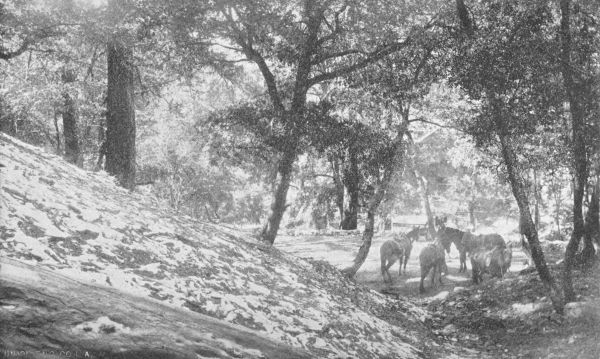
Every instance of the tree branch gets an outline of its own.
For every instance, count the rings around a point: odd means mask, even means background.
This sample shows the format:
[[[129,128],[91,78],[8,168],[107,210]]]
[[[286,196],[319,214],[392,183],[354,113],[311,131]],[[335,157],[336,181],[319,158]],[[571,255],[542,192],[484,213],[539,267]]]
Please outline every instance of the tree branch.
[[[324,81],[330,80],[346,75],[363,68],[371,64],[380,60],[386,56],[407,46],[412,42],[410,38],[401,42],[392,44],[371,52],[367,57],[360,61],[351,65],[320,74],[313,77],[308,80],[309,87]]]
[[[245,41],[243,32],[235,26],[236,23],[230,12],[226,11],[225,7],[222,4],[221,9],[221,13],[224,15],[232,29],[237,35],[234,40],[242,49],[248,59],[256,63],[259,68],[267,86],[267,89],[275,110],[279,113],[283,113],[285,109],[282,102],[277,86],[276,80],[264,58],[259,52],[252,47],[252,39],[250,33],[250,29],[247,29],[247,38]]]
[[[357,49],[350,49],[348,50],[336,52],[330,54],[318,56],[310,63],[313,65],[317,65],[322,63],[327,60],[329,60],[335,58],[342,57],[354,54],[365,54],[365,52]]]

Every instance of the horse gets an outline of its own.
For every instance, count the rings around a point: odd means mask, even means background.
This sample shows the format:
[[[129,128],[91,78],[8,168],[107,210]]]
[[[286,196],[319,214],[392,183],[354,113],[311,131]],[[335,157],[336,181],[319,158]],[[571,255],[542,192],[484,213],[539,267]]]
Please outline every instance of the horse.
[[[444,247],[440,241],[437,240],[422,249],[419,256],[421,275],[419,291],[423,294],[425,292],[424,281],[428,274],[432,271],[431,280],[431,286],[435,286],[435,278],[437,274],[440,282],[438,283],[443,284],[442,279],[442,272],[447,274],[447,267],[445,259]]]
[[[420,233],[421,229],[420,226],[414,226],[410,231],[405,234],[405,236],[411,240],[411,242],[414,242],[419,240]]]
[[[476,235],[466,232],[463,236],[461,242],[460,250],[461,268],[459,271],[462,272],[463,270],[463,260],[465,261],[464,266],[464,270],[466,270],[466,257],[467,253],[473,254],[475,251],[482,250],[492,250],[495,248],[502,250],[506,249],[506,244],[503,238],[498,234],[492,234]]]
[[[450,247],[453,242],[460,254],[460,267],[459,272],[466,271],[466,253],[464,249],[463,242],[463,237],[467,232],[462,231],[454,228],[443,226],[437,231],[437,236],[440,240],[442,245],[448,254],[450,251]]]

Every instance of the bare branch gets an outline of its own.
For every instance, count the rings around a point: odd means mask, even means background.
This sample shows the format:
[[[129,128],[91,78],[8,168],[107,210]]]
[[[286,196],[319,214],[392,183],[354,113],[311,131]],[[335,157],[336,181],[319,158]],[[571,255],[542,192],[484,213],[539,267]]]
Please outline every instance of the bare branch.
[[[348,4],[346,1],[340,8],[339,10],[334,13],[334,23],[333,25],[328,22],[326,18],[323,19],[323,21],[331,31],[329,34],[317,40],[316,44],[319,46],[323,45],[324,43],[333,39],[337,35],[341,33],[341,26],[340,15],[346,10],[348,6]]]

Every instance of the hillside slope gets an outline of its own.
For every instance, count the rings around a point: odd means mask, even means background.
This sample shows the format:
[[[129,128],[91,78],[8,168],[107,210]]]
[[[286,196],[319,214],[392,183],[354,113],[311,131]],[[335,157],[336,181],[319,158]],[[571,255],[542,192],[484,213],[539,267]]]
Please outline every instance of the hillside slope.
[[[110,357],[107,353],[147,351],[142,357],[152,357],[153,350],[167,350],[177,357],[194,357],[205,348],[207,357],[304,357],[308,351],[310,357],[409,358],[438,356],[451,357],[452,348],[434,342],[424,324],[430,314],[408,302],[395,301],[345,280],[326,264],[308,262],[260,245],[257,241],[233,230],[205,223],[158,208],[147,197],[118,188],[106,173],[86,172],[36,148],[0,133],[0,162],[5,166],[2,170],[2,210],[0,224],[1,268],[0,297],[3,321],[23,320],[23,306],[29,305],[38,311],[39,318],[28,318],[40,328],[52,328],[52,332],[25,330],[22,325],[2,326],[0,340],[4,350],[43,350],[42,343],[53,343],[55,351],[67,344],[80,349],[93,348],[100,357]],[[208,317],[214,318],[220,330],[200,325],[197,330],[211,335],[195,335],[193,323]],[[45,307],[37,304],[56,298],[55,306]],[[35,337],[44,333],[45,341],[36,341]],[[61,303],[74,309],[70,312],[61,308]],[[46,280],[27,280],[29,275]],[[165,326],[156,325],[163,317]],[[173,332],[173,324],[181,330]]]

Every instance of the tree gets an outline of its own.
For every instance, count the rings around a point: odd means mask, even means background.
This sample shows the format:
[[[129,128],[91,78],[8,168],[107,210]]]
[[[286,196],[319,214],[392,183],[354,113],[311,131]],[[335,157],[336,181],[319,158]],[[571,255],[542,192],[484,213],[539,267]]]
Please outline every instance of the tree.
[[[371,245],[375,227],[375,217],[380,206],[394,177],[404,165],[403,160],[406,149],[406,137],[408,122],[401,120],[390,134],[385,131],[372,129],[367,127],[362,133],[363,138],[360,142],[365,150],[362,154],[363,159],[358,161],[362,169],[365,189],[365,204],[366,218],[361,245],[355,258],[353,264],[343,269],[344,274],[352,278],[360,268],[368,255]],[[382,115],[388,117],[394,116],[393,112],[384,110]]]
[[[553,70],[559,66],[553,55],[556,51],[556,45],[552,40],[552,13],[548,3],[522,4],[514,2],[493,1],[476,8],[474,19],[468,24],[464,22],[460,7],[458,11],[462,29],[477,26],[472,35],[468,32],[457,31],[457,51],[453,66],[453,81],[464,89],[472,99],[480,101],[480,114],[467,126],[467,132],[472,134],[479,145],[491,145],[496,147],[501,155],[508,180],[520,211],[520,222],[531,249],[531,254],[540,278],[547,288],[556,312],[562,312],[564,305],[564,294],[550,273],[540,246],[537,230],[532,219],[530,204],[522,175],[523,169],[519,157],[524,155],[531,137],[550,120],[556,119],[562,105]]]
[[[62,81],[65,85],[65,89],[63,93],[64,103],[62,111],[63,125],[63,134],[65,146],[65,159],[70,162],[80,167],[82,166],[82,159],[80,145],[78,126],[78,116],[76,104],[74,96],[69,90],[68,86],[76,81],[77,75],[76,70],[73,68],[64,67],[62,70],[61,77]]]
[[[135,136],[136,132],[135,121],[134,82],[134,73],[131,49],[120,39],[115,37],[107,43],[107,53],[108,67],[106,140],[104,149],[106,158],[106,171],[116,177],[120,185],[131,190],[135,187]]]
[[[211,43],[232,53],[229,61],[244,60],[255,64],[263,77],[272,110],[273,118],[277,118],[286,144],[279,149],[277,166],[278,178],[270,214],[261,234],[261,238],[270,245],[274,242],[283,214],[287,206],[286,199],[292,176],[293,166],[298,154],[302,152],[303,125],[307,120],[308,91],[316,85],[349,75],[398,51],[409,44],[412,34],[409,30],[413,20],[421,25],[424,21],[417,14],[427,15],[427,7],[410,3],[401,5],[391,1],[384,5],[353,1],[329,1],[321,2],[310,0],[289,2],[259,1],[252,2],[231,0],[220,2],[214,7],[204,7],[194,4],[181,4],[186,13],[185,20],[178,24],[179,43],[184,45],[197,44],[204,46]],[[209,40],[211,36],[219,40]]]
[[[564,86],[569,107],[572,134],[571,143],[573,186],[573,231],[565,252],[565,262],[563,272],[563,288],[567,301],[575,300],[575,293],[573,289],[571,273],[580,241],[585,231],[585,223],[583,215],[583,201],[588,175],[588,148],[589,138],[586,134],[586,120],[590,112],[590,105],[586,106],[586,101],[592,94],[592,78],[590,74],[590,65],[593,61],[594,53],[599,50],[593,47],[593,41],[598,35],[593,24],[598,20],[591,15],[586,14],[580,5],[573,5],[570,0],[560,0],[560,14],[561,14],[559,35],[561,44],[561,67]],[[572,29],[572,24],[577,21],[577,30]],[[587,245],[588,251],[594,246]]]
[[[39,4],[8,0],[0,3],[0,59],[5,64],[16,59],[25,52],[44,47],[47,40],[63,34],[65,27],[61,10],[66,6],[66,2],[60,0]],[[0,131],[5,132],[13,136],[17,136],[18,109],[13,108],[9,100],[3,94],[0,98]]]
[[[0,60],[8,61],[19,56],[44,40],[62,34],[63,26],[60,10],[66,6],[67,1],[56,0],[44,5],[41,9],[36,8],[36,4],[23,4],[20,2],[11,0],[0,3],[0,38],[2,42],[0,45]]]

